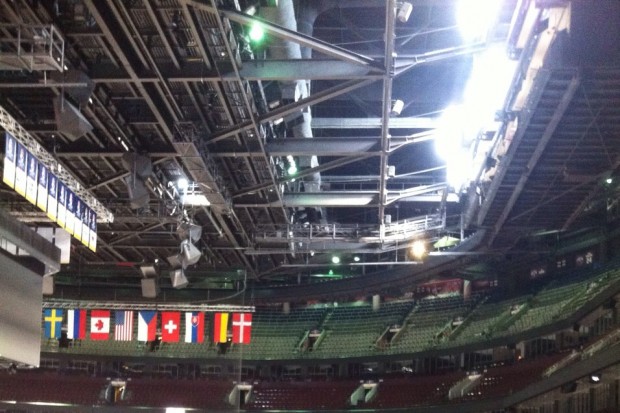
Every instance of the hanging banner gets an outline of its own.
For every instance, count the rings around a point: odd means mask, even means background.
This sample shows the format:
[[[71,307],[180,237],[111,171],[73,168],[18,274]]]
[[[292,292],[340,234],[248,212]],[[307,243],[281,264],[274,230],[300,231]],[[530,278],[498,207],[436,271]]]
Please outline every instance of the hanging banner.
[[[97,242],[97,235],[96,212],[91,210],[90,213],[89,223],[90,225],[90,236],[88,246],[93,252],[96,252]]]
[[[65,227],[66,219],[66,209],[67,189],[65,185],[58,179],[58,198],[57,196],[58,203],[57,214],[57,218],[56,222],[63,228]]]
[[[39,163],[38,168],[38,177],[37,200],[36,205],[45,212],[47,211],[48,191],[48,171],[46,167]]]
[[[73,206],[74,214],[74,229],[73,234],[76,239],[80,241],[82,240],[82,203],[80,199],[76,196],[74,196],[74,208]]]
[[[15,185],[16,159],[17,153],[17,147],[15,139],[9,133],[5,133],[5,151],[3,173],[3,182],[9,186],[14,189]]]
[[[27,155],[27,167],[26,190],[26,194],[25,196],[28,201],[35,205],[37,200],[37,173],[38,161],[35,156],[28,152]]]
[[[82,244],[88,247],[88,245],[90,238],[90,228],[89,224],[90,214],[90,210],[83,202],[82,207],[82,220],[81,218],[82,223],[81,240]]]
[[[17,158],[15,176],[15,184],[14,188],[17,193],[23,196],[27,195],[26,194],[26,185],[27,177],[26,173],[27,151],[25,147],[17,142]]]
[[[53,173],[48,172],[48,186],[47,191],[48,195],[47,206],[47,215],[52,221],[57,222],[58,214],[58,204],[57,200],[58,182],[57,178]]]
[[[66,192],[67,193],[65,207],[66,207],[65,228],[72,236],[74,233],[74,218],[75,220],[74,209],[75,195],[71,190],[67,189]]]

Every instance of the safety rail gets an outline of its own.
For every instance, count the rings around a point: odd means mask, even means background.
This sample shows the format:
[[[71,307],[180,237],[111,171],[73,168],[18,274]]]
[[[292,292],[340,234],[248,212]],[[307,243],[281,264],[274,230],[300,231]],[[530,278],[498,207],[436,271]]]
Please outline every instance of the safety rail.
[[[52,25],[1,23],[0,29],[9,36],[0,37],[0,70],[17,70],[40,71],[45,70],[64,71],[64,40],[57,29]]]

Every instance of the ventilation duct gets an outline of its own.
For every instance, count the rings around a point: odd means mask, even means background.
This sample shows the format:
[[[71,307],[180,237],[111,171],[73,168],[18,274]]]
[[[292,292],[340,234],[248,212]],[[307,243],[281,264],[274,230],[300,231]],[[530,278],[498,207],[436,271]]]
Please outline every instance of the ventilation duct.
[[[130,175],[126,177],[125,176],[124,181],[127,186],[130,206],[133,209],[139,209],[148,206],[150,196],[147,188],[143,181],[133,175]]]
[[[292,0],[280,0],[276,7],[261,7],[261,14],[263,18],[292,31],[298,31],[294,8]],[[283,101],[293,102],[310,96],[310,81],[303,80],[280,82],[281,95]],[[285,60],[302,58],[302,50],[299,44],[290,41],[277,39],[270,45],[269,52],[272,58]],[[297,117],[291,128],[294,138],[313,138],[313,133],[311,127],[311,115],[310,108],[306,108],[299,114],[290,118]],[[321,178],[318,172],[304,179],[304,192],[319,192],[321,188]],[[298,167],[303,170],[319,166],[317,156],[299,156],[298,161]],[[315,19],[314,9],[308,9],[309,16],[305,21],[306,25]],[[306,216],[321,216],[313,211]],[[304,50],[304,54],[309,54],[306,58],[310,57],[310,50]],[[308,26],[303,28],[308,31]]]
[[[93,127],[87,119],[82,115],[78,109],[60,96],[53,99],[53,104],[55,116],[55,121],[57,126],[57,130],[64,135],[71,141],[75,141],[86,134],[92,131]]]
[[[145,181],[153,174],[152,163],[149,157],[132,153],[125,153],[121,159],[123,166],[129,171],[129,175],[124,178],[128,191],[130,207],[133,209],[138,209],[146,207],[150,199],[150,195],[145,183]]]

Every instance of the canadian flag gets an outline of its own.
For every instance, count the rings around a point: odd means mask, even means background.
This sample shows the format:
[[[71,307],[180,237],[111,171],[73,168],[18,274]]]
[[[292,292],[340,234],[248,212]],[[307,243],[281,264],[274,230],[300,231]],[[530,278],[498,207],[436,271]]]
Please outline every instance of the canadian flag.
[[[250,344],[252,321],[252,313],[234,313],[233,316],[232,328],[233,330],[233,343],[244,344]]]
[[[109,338],[110,326],[110,310],[91,310],[90,335],[91,340],[106,340]]]
[[[180,312],[162,312],[161,328],[162,330],[162,342],[178,342],[180,337]]]

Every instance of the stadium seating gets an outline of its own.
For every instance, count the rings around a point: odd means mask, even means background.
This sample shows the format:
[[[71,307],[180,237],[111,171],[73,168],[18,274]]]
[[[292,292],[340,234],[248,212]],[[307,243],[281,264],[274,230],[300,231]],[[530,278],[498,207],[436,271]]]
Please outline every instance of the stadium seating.
[[[345,409],[349,407],[349,397],[358,384],[357,382],[350,380],[344,381],[306,382],[259,382],[253,386],[251,401],[247,406],[248,410],[294,409],[297,410],[306,409],[310,410],[321,409]]]
[[[373,310],[369,303],[357,306],[340,306],[333,309],[320,327],[326,330],[326,335],[323,341],[313,353],[313,357],[339,357],[371,354],[376,351],[375,342],[386,327],[401,323],[406,315],[411,309],[412,305],[411,301],[384,303],[378,310]]]
[[[390,353],[399,353],[420,351],[434,346],[438,343],[437,336],[441,331],[442,327],[449,323],[456,317],[461,317],[466,315],[473,304],[473,302],[464,301],[460,296],[426,299],[420,301],[418,305],[414,310],[407,318],[402,331],[399,336],[394,339],[389,350]]]
[[[463,372],[455,372],[451,373],[431,376],[413,376],[395,379],[385,379],[379,385],[379,389],[376,397],[368,403],[363,406],[366,408],[387,408],[410,407],[421,405],[438,404],[447,402],[449,388],[465,376]]]

